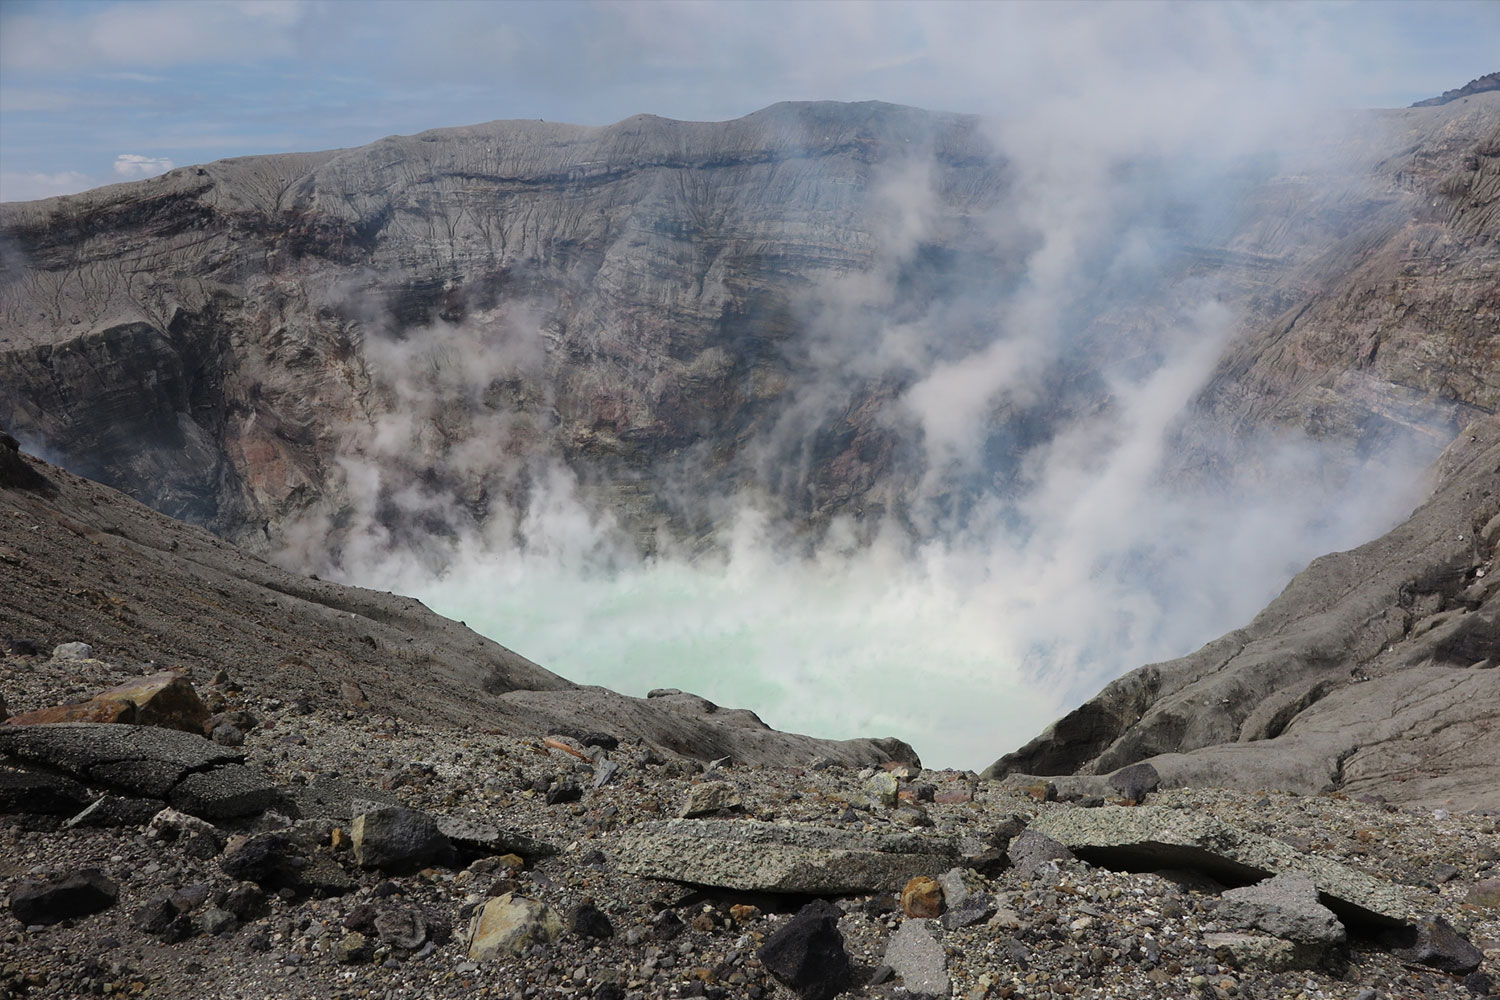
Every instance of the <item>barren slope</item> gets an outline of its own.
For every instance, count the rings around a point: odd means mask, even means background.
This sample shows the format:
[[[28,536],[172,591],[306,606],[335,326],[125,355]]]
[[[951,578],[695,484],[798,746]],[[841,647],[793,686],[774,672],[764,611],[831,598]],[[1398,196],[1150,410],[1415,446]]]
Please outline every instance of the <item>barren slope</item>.
[[[0,446],[0,634],[33,641],[45,651],[62,642],[86,640],[100,658],[122,665],[179,668],[201,683],[225,668],[249,689],[307,709],[329,710],[343,705],[340,682],[357,682],[372,704],[371,712],[415,722],[520,735],[600,731],[642,738],[672,752],[708,759],[726,756],[747,762],[804,763],[821,756],[857,763],[914,758],[909,748],[893,740],[828,741],[771,731],[749,712],[721,709],[689,695],[640,699],[573,684],[408,598],[296,576],[277,569],[198,528],[179,523],[109,489]],[[0,658],[6,672],[32,670],[27,657]],[[12,690],[7,703],[11,712],[43,706],[20,703]]]

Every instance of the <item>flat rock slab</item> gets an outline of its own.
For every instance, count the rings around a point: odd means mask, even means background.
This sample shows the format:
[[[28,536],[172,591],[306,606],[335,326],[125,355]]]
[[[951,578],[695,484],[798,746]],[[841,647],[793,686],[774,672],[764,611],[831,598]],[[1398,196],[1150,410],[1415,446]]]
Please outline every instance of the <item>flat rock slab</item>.
[[[1223,893],[1216,913],[1221,922],[1228,921],[1241,928],[1260,930],[1280,938],[1311,944],[1337,944],[1345,939],[1345,930],[1333,912],[1318,902],[1318,890],[1310,878],[1298,873],[1284,873],[1256,885],[1228,890]]]
[[[938,940],[931,921],[923,919],[906,919],[890,938],[883,961],[901,977],[902,984],[908,993],[942,997],[949,996],[951,984],[947,969],[947,956],[944,947]]]
[[[194,815],[214,819],[251,815],[264,811],[279,799],[279,791],[263,774],[239,764],[228,764],[203,772],[189,773],[171,789],[168,799],[175,808]]]
[[[1285,843],[1225,824],[1212,817],[1169,808],[1147,806],[1048,811],[1038,816],[1029,827],[1067,846],[1078,858],[1105,866],[1140,871],[1177,868],[1198,869],[1227,884],[1245,884],[1283,873],[1303,874],[1317,887],[1320,902],[1346,920],[1378,925],[1393,925],[1408,922],[1412,906],[1401,888],[1332,861],[1300,853]]]
[[[92,797],[85,788],[69,778],[57,775],[0,768],[0,814],[17,813],[33,813],[71,816],[85,807]]]
[[[1204,934],[1204,944],[1218,958],[1241,968],[1274,972],[1282,972],[1316,968],[1326,959],[1326,948],[1319,945],[1288,940],[1276,937],[1239,933],[1220,932]]]
[[[938,874],[951,868],[958,859],[957,846],[947,839],[917,834],[883,834],[855,833],[806,825],[740,821],[682,819],[639,824],[614,839],[613,849],[623,871],[634,875],[731,889],[782,893],[835,894],[900,890],[913,876]]]
[[[57,724],[0,728],[0,753],[44,764],[81,776],[100,766],[126,761],[144,761],[177,768],[183,772],[243,761],[244,753],[212,743],[201,736],[162,728],[94,723]]]
[[[214,818],[242,815],[263,809],[273,801],[277,791],[265,777],[241,764],[244,754],[187,732],[155,727],[93,723],[64,723],[0,728],[0,753],[62,771],[88,782],[109,786],[132,794],[171,800],[179,809]]]
[[[285,792],[301,819],[322,819],[349,822],[355,814],[354,803],[369,803],[359,811],[365,811],[372,806],[399,806],[402,802],[393,793],[319,774],[306,786],[290,786]]]
[[[494,855],[513,854],[531,860],[557,855],[560,850],[554,845],[520,832],[500,827],[481,818],[472,816],[440,815],[434,817],[439,831],[457,846]]]

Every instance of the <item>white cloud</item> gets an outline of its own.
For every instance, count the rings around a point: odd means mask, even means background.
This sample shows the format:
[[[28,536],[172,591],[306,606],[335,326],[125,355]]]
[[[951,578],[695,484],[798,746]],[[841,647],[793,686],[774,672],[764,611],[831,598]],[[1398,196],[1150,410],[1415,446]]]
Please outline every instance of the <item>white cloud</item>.
[[[85,174],[77,171],[67,171],[58,173],[22,172],[0,171],[0,202],[35,200],[83,191],[97,184]]]
[[[54,11],[45,6],[7,17],[0,38],[0,59],[10,72],[36,72],[53,73],[123,67],[130,72],[229,61],[252,64],[288,54],[296,48],[295,28],[305,6],[297,0],[269,0],[263,3],[229,3],[200,0],[194,3],[156,2],[114,4],[78,13],[77,8]]]
[[[116,174],[127,179],[138,179],[151,177],[173,169],[174,163],[166,157],[152,157],[135,154],[122,153],[116,156],[113,169]]]

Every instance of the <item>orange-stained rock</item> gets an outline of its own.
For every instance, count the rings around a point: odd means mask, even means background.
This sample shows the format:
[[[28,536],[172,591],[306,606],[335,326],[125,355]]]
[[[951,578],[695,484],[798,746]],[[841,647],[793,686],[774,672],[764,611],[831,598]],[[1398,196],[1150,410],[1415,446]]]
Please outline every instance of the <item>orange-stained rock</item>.
[[[5,720],[6,724],[23,725],[65,722],[87,722],[147,725],[176,729],[201,735],[209,718],[209,712],[190,683],[182,675],[164,672],[128,682],[100,693],[87,701],[69,705],[55,706],[17,715]]]
[[[369,708],[371,704],[360,686],[353,681],[345,679],[340,682],[340,693],[342,698],[354,708]]]
[[[5,723],[11,725],[26,725],[79,722],[104,723],[131,723],[135,721],[137,709],[132,702],[121,700],[103,700],[96,698],[84,702],[66,705],[52,706],[19,714],[6,719]]]
[[[941,915],[943,907],[943,891],[941,886],[935,879],[925,876],[916,876],[909,881],[901,893],[901,903],[903,912],[906,916],[921,918],[935,918]]]
[[[100,693],[94,700],[123,700],[133,703],[137,710],[134,722],[140,725],[149,725],[202,734],[210,715],[208,710],[189,681],[182,675],[170,672],[163,672],[121,685]]]

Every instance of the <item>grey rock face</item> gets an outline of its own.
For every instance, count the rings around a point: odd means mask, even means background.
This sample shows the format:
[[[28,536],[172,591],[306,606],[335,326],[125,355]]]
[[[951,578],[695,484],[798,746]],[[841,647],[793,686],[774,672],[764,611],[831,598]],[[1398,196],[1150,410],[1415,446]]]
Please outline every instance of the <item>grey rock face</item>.
[[[1016,170],[987,140],[979,119],[870,103],[779,105],[728,123],[686,123],[642,115],[600,129],[515,120],[385,139],[360,149],[248,158],[173,171],[154,181],[0,209],[0,228],[17,261],[0,302],[11,338],[0,352],[0,420],[41,436],[158,508],[245,539],[316,501],[332,514],[348,499],[332,471],[341,427],[393,405],[367,345],[386,334],[468,322],[486,345],[506,340],[505,307],[517,300],[546,303],[540,325],[555,342],[535,366],[484,390],[484,406],[533,430],[540,448],[603,474],[622,521],[682,518],[667,496],[687,451],[713,428],[703,479],[728,487],[754,481],[816,525],[842,510],[890,509],[900,488],[899,446],[880,417],[901,378],[844,378],[803,475],[760,476],[749,457],[805,383],[796,348],[810,326],[801,307],[809,286],[870,275],[901,289],[894,311],[914,315],[946,298],[950,273],[985,275],[978,298],[1014,279],[1031,234],[999,240],[985,233],[984,218],[1010,207]],[[1250,316],[1262,350],[1225,358],[1209,399],[1216,418],[1309,425],[1350,445],[1416,425],[1429,413],[1494,410],[1495,384],[1479,369],[1486,313],[1471,282],[1404,281],[1402,308],[1337,287],[1328,257],[1348,265],[1346,239],[1378,260],[1414,244],[1422,279],[1483,262],[1480,239],[1411,240],[1436,215],[1452,237],[1488,235],[1483,180],[1460,186],[1443,183],[1497,119],[1494,94],[1476,94],[1463,104],[1362,118],[1354,130],[1374,137],[1378,198],[1324,205],[1309,191],[1288,224],[1206,233],[1191,262],[1224,270],[1223,288]],[[882,180],[923,149],[940,223],[913,257],[882,253]],[[1354,381],[1324,358],[1369,358]],[[1311,303],[1287,302],[1289,288],[1329,289]],[[506,476],[486,473],[487,500],[505,495]],[[1280,312],[1303,305],[1318,322],[1286,323]],[[467,437],[477,420],[463,413],[452,428]],[[1113,343],[1106,329],[1091,338],[1102,355]],[[457,475],[445,474],[441,487],[463,496]],[[1307,350],[1272,350],[1288,334]],[[1293,178],[1277,178],[1275,194],[1298,188]]]
[[[1110,775],[1107,780],[1110,786],[1126,798],[1138,802],[1144,801],[1145,796],[1160,786],[1160,775],[1148,761],[1124,767]]]
[[[639,824],[614,839],[613,849],[623,870],[636,875],[739,890],[827,895],[901,889],[915,875],[949,869],[957,859],[956,846],[943,838],[912,834],[863,834],[812,826],[721,820],[674,820]]]
[[[1047,812],[1037,817],[1029,828],[1058,840],[1079,857],[1097,864],[1134,870],[1177,868],[1197,869],[1228,883],[1262,879],[1275,874],[1288,873],[1303,876],[1315,886],[1324,904],[1342,917],[1376,925],[1402,925],[1409,917],[1410,903],[1398,887],[1323,858],[1303,854],[1281,842],[1226,825],[1211,817],[1149,806]]]
[[[901,925],[888,943],[883,962],[894,970],[901,978],[903,986],[909,993],[941,997],[949,996],[951,983],[947,970],[947,954],[935,935],[934,921],[908,918]]]
[[[1327,949],[1321,945],[1297,942],[1276,937],[1238,933],[1217,932],[1204,935],[1204,943],[1219,960],[1241,968],[1277,972],[1316,968],[1326,957]]]
[[[1484,530],[1500,510],[1500,418],[1490,417],[1469,426],[1433,468],[1437,489],[1406,523],[1363,547],[1314,560],[1253,622],[1178,660],[1144,666],[1115,681],[1022,748],[998,760],[985,773],[988,778],[1028,774],[1106,774],[1139,760],[1151,764],[1165,787],[1192,785],[1273,788],[1312,794],[1338,789],[1350,794],[1378,792],[1400,802],[1500,809],[1500,759],[1488,749],[1500,739],[1500,671],[1480,669],[1500,643],[1500,537]]]
[[[461,847],[496,855],[515,854],[530,861],[558,854],[558,847],[516,831],[505,829],[479,817],[444,815],[435,817],[438,831],[452,843]]]
[[[169,800],[173,806],[185,812],[211,819],[235,817],[259,813],[277,801],[279,791],[269,780],[249,768],[239,765],[224,765],[210,771],[188,774],[170,790]]]
[[[1318,891],[1312,880],[1304,875],[1283,873],[1256,885],[1228,890],[1222,894],[1217,914],[1243,928],[1260,930],[1278,937],[1305,943],[1337,944],[1346,938],[1345,930],[1334,913],[1318,902]]]
[[[0,728],[0,753],[47,765],[90,780],[95,773],[117,766],[115,773],[127,774],[125,765],[139,765],[140,784],[170,788],[186,772],[243,761],[245,755],[218,746],[201,737],[163,728],[87,723],[58,724]]]
[[[1035,824],[1010,841],[1007,847],[1007,855],[1013,867],[1026,878],[1035,874],[1048,862],[1073,859],[1075,855],[1068,846],[1042,832]]]

